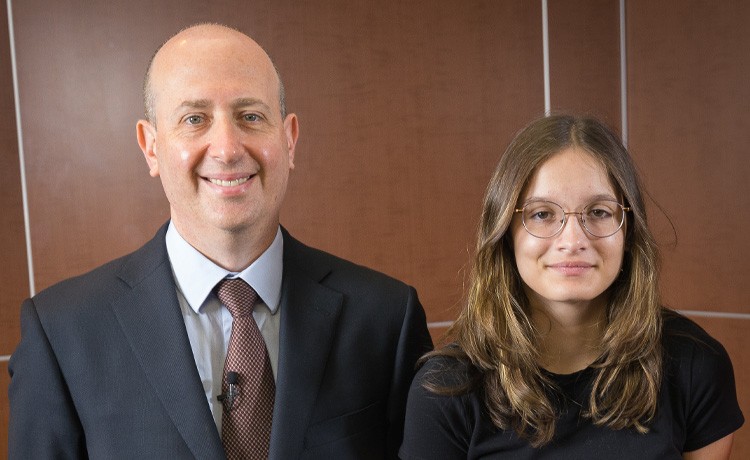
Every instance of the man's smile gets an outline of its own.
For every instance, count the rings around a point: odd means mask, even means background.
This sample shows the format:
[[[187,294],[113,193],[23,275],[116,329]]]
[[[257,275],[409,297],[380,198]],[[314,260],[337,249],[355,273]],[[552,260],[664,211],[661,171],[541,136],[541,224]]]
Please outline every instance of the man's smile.
[[[224,187],[231,187],[240,185],[248,181],[251,176],[249,176],[231,180],[224,180],[212,178],[207,178],[207,180],[213,184]]]

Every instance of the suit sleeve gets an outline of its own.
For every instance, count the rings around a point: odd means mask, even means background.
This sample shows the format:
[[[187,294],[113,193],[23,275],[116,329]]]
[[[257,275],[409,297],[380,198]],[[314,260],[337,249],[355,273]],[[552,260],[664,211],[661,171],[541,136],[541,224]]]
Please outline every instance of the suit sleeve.
[[[408,296],[394,363],[393,378],[391,384],[388,408],[389,425],[388,434],[388,458],[398,458],[398,452],[403,436],[406,401],[409,388],[416,372],[416,363],[419,358],[433,348],[432,340],[427,327],[425,314],[423,308],[418,299],[416,291],[410,287],[408,291]]]
[[[33,301],[30,299],[25,301],[21,308],[21,341],[11,358],[8,367],[11,380],[9,388],[10,413],[8,437],[8,456],[9,460],[38,458],[73,459],[86,458],[85,440],[82,427],[53,349],[47,337]]]

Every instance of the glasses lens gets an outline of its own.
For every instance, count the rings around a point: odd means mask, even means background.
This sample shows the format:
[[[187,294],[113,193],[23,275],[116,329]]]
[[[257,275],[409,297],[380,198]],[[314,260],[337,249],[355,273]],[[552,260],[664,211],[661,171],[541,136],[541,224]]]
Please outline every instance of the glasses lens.
[[[526,204],[523,208],[523,225],[530,234],[536,237],[543,238],[548,238],[555,235],[562,227],[564,220],[564,210],[558,205],[548,201],[535,201]]]
[[[582,213],[582,217],[584,226],[593,236],[600,237],[607,237],[612,235],[620,229],[623,223],[624,213],[622,206],[616,202],[607,200],[603,200],[592,203],[585,207]]]

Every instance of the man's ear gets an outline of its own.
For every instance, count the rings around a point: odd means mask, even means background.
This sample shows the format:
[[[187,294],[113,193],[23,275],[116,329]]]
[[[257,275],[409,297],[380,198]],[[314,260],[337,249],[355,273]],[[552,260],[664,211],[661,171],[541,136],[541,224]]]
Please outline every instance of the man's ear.
[[[284,122],[284,128],[287,145],[289,161],[289,168],[294,170],[294,165],[295,149],[299,133],[298,119],[296,115],[292,113],[293,114],[288,114]]]
[[[148,120],[138,120],[136,127],[137,140],[149,167],[149,174],[153,177],[159,177],[158,160],[156,153],[156,129]]]

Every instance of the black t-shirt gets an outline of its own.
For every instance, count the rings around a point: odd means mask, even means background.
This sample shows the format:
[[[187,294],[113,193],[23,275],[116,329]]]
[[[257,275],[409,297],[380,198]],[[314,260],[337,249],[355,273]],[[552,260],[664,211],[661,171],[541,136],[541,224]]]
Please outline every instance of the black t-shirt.
[[[415,378],[409,394],[404,438],[400,453],[402,459],[469,459],[492,458],[535,459],[549,458],[560,459],[681,459],[683,452],[699,449],[737,430],[745,422],[737,401],[732,364],[723,346],[690,320],[683,317],[671,317],[665,320],[663,338],[665,358],[664,363],[665,372],[661,387],[656,415],[645,435],[630,429],[614,430],[593,425],[590,420],[581,416],[582,406],[587,406],[594,369],[588,368],[570,375],[549,374],[561,388],[564,397],[559,398],[561,416],[557,420],[554,438],[550,443],[536,450],[510,430],[500,430],[493,425],[487,414],[479,391],[460,396],[438,396],[424,389],[422,385],[427,372],[438,372],[443,382],[454,382],[466,377],[467,365],[450,358],[436,357],[427,361]]]

